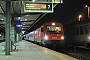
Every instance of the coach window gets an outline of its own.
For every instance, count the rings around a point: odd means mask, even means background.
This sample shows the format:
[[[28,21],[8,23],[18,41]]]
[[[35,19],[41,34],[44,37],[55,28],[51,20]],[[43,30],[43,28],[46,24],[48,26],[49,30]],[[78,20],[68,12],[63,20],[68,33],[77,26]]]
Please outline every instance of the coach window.
[[[88,34],[88,25],[85,25],[85,34]]]
[[[83,26],[84,25],[80,26],[80,35],[84,34],[83,33]]]
[[[75,27],[73,27],[72,30],[72,35],[75,35]]]
[[[76,35],[79,35],[79,26],[77,26],[76,29]]]

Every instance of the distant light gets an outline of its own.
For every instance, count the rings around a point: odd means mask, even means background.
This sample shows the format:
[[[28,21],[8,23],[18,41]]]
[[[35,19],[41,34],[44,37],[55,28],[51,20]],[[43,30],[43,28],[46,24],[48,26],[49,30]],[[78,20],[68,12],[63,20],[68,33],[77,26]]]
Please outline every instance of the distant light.
[[[1,33],[0,35],[1,37]]]
[[[81,16],[83,15],[79,15],[79,18],[83,17]]]
[[[86,4],[85,7],[88,7]]]
[[[31,0],[34,2],[35,2],[35,0]]]
[[[10,23],[10,28],[12,26]]]
[[[3,20],[5,19],[0,19]]]
[[[63,3],[63,0],[61,0],[61,3]]]
[[[24,20],[27,21],[27,19]]]
[[[16,24],[16,27],[23,27],[23,25],[21,24]]]
[[[79,21],[81,21],[82,15],[79,15]]]
[[[90,35],[88,38],[90,39]]]
[[[24,23],[23,25],[25,25]]]
[[[23,35],[25,31],[22,31]]]
[[[55,23],[52,23],[52,25],[55,25]]]
[[[90,16],[89,17],[90,14],[90,9],[88,5],[86,5],[84,6],[89,9],[87,10],[88,12],[88,19]]]

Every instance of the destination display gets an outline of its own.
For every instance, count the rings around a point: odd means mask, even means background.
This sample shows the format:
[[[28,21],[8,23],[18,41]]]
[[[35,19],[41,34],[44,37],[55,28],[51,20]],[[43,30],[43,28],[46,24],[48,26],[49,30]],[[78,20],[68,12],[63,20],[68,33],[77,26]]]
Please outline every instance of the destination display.
[[[28,9],[33,10],[46,10],[46,4],[26,4],[26,10],[30,10]]]
[[[40,3],[42,2],[38,3],[26,2],[25,1],[24,12],[53,12],[53,4],[51,3]]]

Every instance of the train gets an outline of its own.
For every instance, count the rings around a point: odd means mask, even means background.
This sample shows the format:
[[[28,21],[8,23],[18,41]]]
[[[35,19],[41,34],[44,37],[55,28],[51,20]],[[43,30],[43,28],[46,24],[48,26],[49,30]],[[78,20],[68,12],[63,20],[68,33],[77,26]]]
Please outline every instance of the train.
[[[85,20],[87,21],[81,21],[70,24],[66,26],[65,27],[65,33],[66,37],[65,35],[66,40],[65,38],[65,44],[71,46],[69,45],[76,46],[83,46],[90,47],[90,20]]]
[[[59,46],[59,47],[64,45],[64,29],[62,24],[58,22],[44,22],[46,23],[42,24],[43,25],[33,31],[32,31],[27,34],[23,36],[25,36],[24,39],[27,40],[31,41],[35,43],[37,43],[46,47],[50,47]]]

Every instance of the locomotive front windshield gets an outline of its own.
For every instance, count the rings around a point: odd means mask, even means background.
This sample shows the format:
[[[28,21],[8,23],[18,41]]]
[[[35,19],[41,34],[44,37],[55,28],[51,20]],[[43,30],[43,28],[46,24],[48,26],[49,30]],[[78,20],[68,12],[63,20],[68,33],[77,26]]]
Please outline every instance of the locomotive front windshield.
[[[52,34],[54,34],[59,33],[57,34],[62,33],[61,30],[61,26],[48,26],[46,27],[47,29],[47,33]]]

